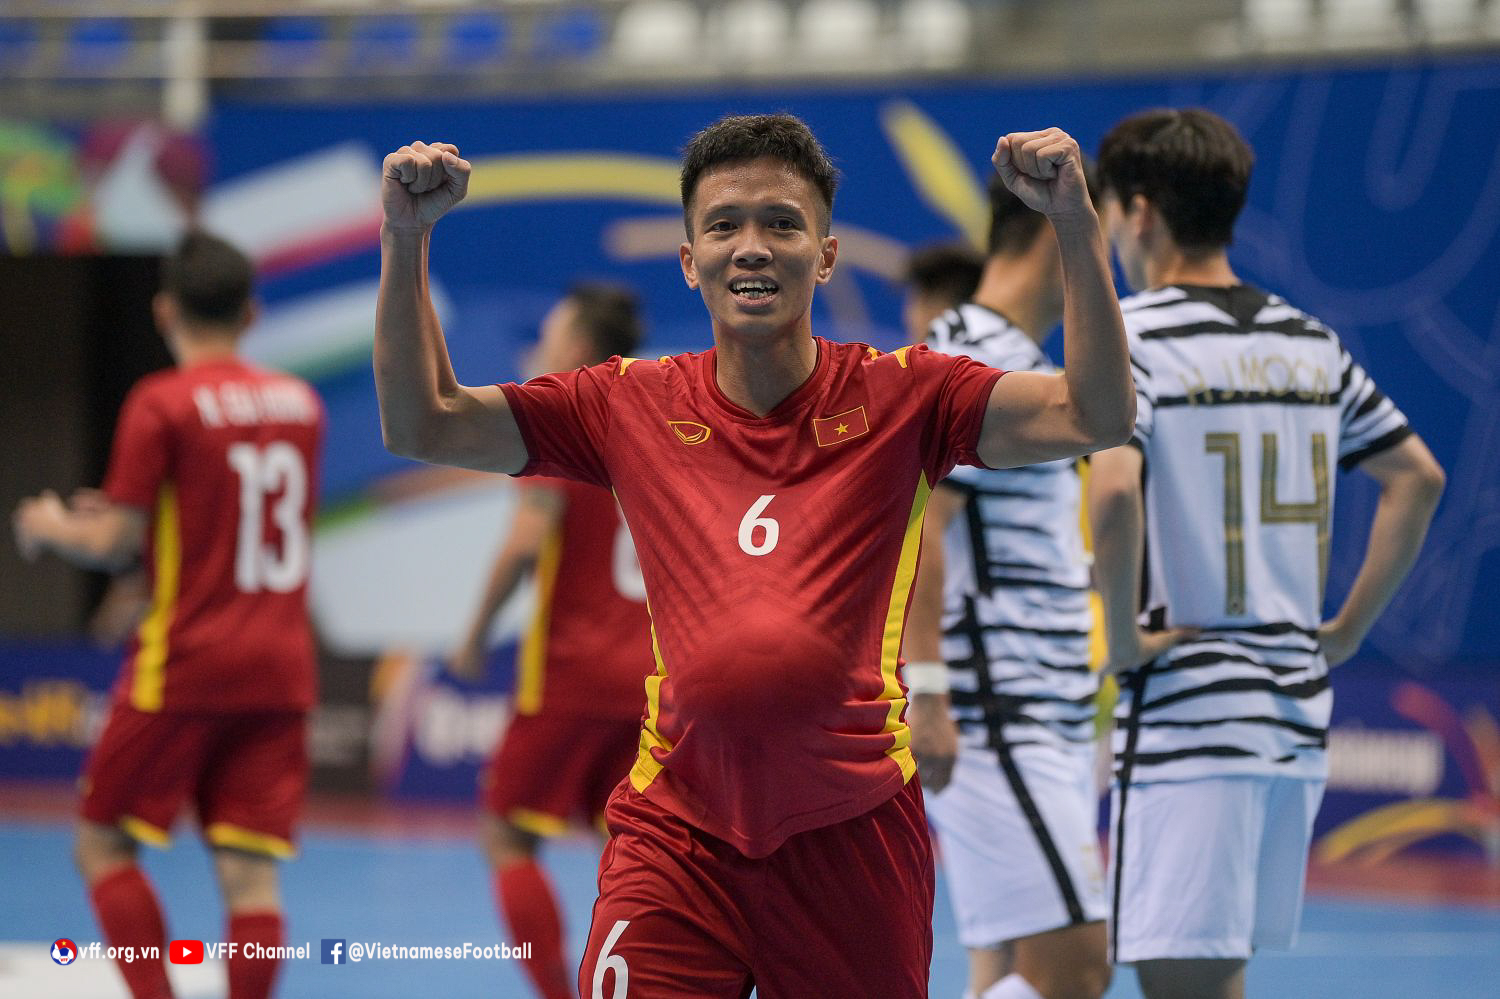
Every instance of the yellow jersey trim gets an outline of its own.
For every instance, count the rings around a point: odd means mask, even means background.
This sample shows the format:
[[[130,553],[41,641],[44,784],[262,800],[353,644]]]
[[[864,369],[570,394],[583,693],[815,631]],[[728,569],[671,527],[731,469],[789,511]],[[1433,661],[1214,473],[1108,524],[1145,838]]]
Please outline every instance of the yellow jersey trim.
[[[641,359],[633,357],[622,357],[618,369],[618,375],[623,376],[631,365]]]
[[[1104,628],[1104,607],[1098,592],[1091,589],[1089,593],[1090,628],[1089,643],[1089,667],[1096,672],[1101,672],[1108,657],[1107,637]],[[1113,675],[1103,675],[1095,699],[1095,734],[1101,738],[1107,735],[1113,723],[1113,716],[1119,690]],[[1087,498],[1090,492],[1091,462],[1081,458],[1075,465],[1080,478],[1080,497],[1079,524],[1085,552],[1092,558],[1094,551],[1092,529]]]
[[[569,832],[569,824],[567,820],[536,810],[525,808],[514,808],[505,815],[506,822],[524,831],[542,837],[555,837]]]
[[[156,503],[154,533],[154,584],[150,610],[138,629],[138,647],[133,666],[130,703],[134,709],[145,712],[160,712],[163,704],[165,669],[169,651],[169,636],[179,592],[181,564],[181,544],[179,510],[175,486],[169,482],[162,486]]]
[[[208,826],[204,833],[205,839],[214,846],[229,848],[285,860],[296,857],[296,849],[291,843],[284,839],[228,823],[213,823]]]
[[[897,359],[899,365],[904,369],[908,367],[908,353],[913,348],[910,345],[899,348],[891,354]]]
[[[131,815],[125,815],[118,820],[118,825],[131,839],[159,849],[164,849],[170,846],[172,837],[168,831]]]
[[[630,773],[631,783],[637,792],[644,792],[660,773],[664,766],[652,754],[652,749],[661,749],[670,753],[673,744],[661,734],[658,727],[660,704],[660,686],[668,673],[660,649],[653,617],[650,628],[653,655],[656,665],[656,674],[646,677],[647,713],[642,726],[637,760]],[[647,608],[649,618],[651,613],[648,601]]]
[[[882,642],[881,667],[884,686],[881,696],[890,705],[883,733],[893,735],[893,742],[885,754],[894,760],[902,772],[904,781],[909,781],[917,769],[910,749],[911,733],[902,716],[906,703],[898,678],[898,670],[907,608],[914,583],[926,506],[932,489],[924,473],[920,473],[897,566]]]
[[[543,543],[538,559],[536,573],[536,605],[531,624],[522,646],[516,683],[515,709],[518,714],[530,716],[538,713],[542,705],[550,615],[561,558],[562,540],[562,529],[560,524],[552,529]]]

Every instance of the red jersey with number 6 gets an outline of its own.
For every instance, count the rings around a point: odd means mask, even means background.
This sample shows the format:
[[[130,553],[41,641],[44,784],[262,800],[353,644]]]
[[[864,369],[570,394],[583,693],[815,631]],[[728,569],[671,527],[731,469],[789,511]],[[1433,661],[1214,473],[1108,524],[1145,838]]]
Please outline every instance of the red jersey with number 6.
[[[734,405],[716,385],[716,350],[649,361],[616,358],[602,365],[503,387],[532,458],[521,474],[550,474],[613,487],[637,544],[652,620],[656,671],[646,683],[647,712],[631,783],[660,806],[752,857],[768,855],[790,835],[861,815],[893,796],[915,773],[897,667],[928,491],[958,462],[973,463],[986,401],[1001,371],[917,346],[886,355],[864,345],[817,340],[817,365],[805,383],[763,418]]]
[[[536,479],[531,481],[562,494],[563,510],[555,529],[544,541],[536,565],[536,608],[518,653],[514,708],[521,715],[563,715],[618,719],[640,718],[645,704],[644,678],[654,670],[644,583],[630,534],[622,521],[613,495],[607,490],[573,481]]]
[[[308,384],[290,376],[263,370],[238,359],[224,359],[151,374],[129,393],[118,423],[104,490],[112,501],[146,511],[150,521],[144,559],[152,590],[150,609],[132,641],[115,690],[116,699],[143,711],[243,711],[311,708],[315,692],[315,652],[306,604],[317,468],[325,422],[321,402]]]

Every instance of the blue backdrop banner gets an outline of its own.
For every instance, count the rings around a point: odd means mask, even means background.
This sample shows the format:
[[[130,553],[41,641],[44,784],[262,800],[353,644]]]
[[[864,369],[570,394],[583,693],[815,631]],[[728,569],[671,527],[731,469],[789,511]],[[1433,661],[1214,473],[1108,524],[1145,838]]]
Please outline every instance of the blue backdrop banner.
[[[844,171],[834,216],[841,247],[839,272],[814,306],[817,332],[889,347],[899,342],[899,275],[908,249],[928,242],[978,236],[984,221],[975,215],[997,134],[1058,123],[1092,150],[1105,130],[1127,113],[1150,106],[1206,106],[1235,121],[1257,150],[1257,168],[1231,257],[1238,272],[1325,319],[1406,413],[1451,474],[1449,488],[1421,561],[1362,653],[1418,678],[1500,660],[1495,595],[1500,585],[1500,350],[1500,59],[1479,57],[1423,64],[1006,84],[958,83],[906,89],[498,101],[470,104],[309,108],[230,103],[218,106],[207,134],[222,175],[207,199],[208,215],[252,244],[267,271],[268,319],[254,339],[266,358],[313,374],[330,403],[333,433],[325,479],[333,511],[368,510],[384,481],[408,468],[381,448],[368,353],[377,263],[375,187],[382,155],[413,139],[454,141],[476,166],[470,200],[436,227],[432,256],[435,290],[461,380],[473,383],[514,378],[544,308],[576,278],[599,275],[631,283],[643,294],[653,332],[646,353],[704,348],[711,341],[703,307],[684,285],[675,258],[682,231],[675,180],[678,149],[693,132],[724,113],[785,108],[806,118]],[[1357,472],[1339,483],[1329,600],[1341,599],[1359,562],[1376,494]]]

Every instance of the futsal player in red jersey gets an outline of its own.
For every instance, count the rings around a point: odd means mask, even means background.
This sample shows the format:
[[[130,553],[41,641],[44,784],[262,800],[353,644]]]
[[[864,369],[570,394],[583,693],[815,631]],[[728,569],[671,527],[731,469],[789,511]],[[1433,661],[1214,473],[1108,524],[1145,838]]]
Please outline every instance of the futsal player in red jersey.
[[[224,940],[241,945],[228,961],[230,999],[263,999],[271,993],[279,961],[245,957],[246,945],[281,946],[285,936],[276,863],[293,855],[292,836],[308,777],[306,717],[315,697],[315,658],[306,600],[317,464],[325,425],[322,404],[307,384],[239,359],[236,345],[254,317],[252,264],[239,250],[214,236],[190,233],[164,265],[164,289],[154,301],[155,319],[177,362],[176,368],[147,376],[134,387],[121,411],[103,491],[66,504],[52,492],[22,502],[13,519],[18,545],[30,558],[48,550],[79,566],[117,570],[144,558],[152,605],[128,648],[106,724],[85,765],[75,856],[108,945],[166,948],[165,924],[154,890],[137,863],[138,843],[165,847],[177,812],[191,799],[212,857],[229,918]],[[139,959],[117,962],[135,999],[158,999],[172,995],[163,961]]]
[[[649,598],[655,653],[637,761],[606,810],[610,833],[579,984],[584,997],[718,997],[925,996],[931,949],[932,859],[897,673],[902,633],[929,488],[959,462],[1007,467],[1077,455],[1125,440],[1134,410],[1125,341],[1097,218],[1087,195],[1077,143],[1057,128],[1002,137],[993,161],[1007,183],[1055,227],[1065,274],[1065,374],[1001,371],[919,346],[888,353],[814,337],[809,316],[813,291],[833,274],[839,241],[829,232],[836,172],[807,127],[790,115],[727,117],[693,138],[685,150],[681,185],[688,238],[679,249],[684,278],[708,305],[716,345],[708,351],[651,361],[622,359],[517,385],[466,388],[456,380],[427,290],[426,263],[432,224],[464,196],[470,169],[453,145],[412,143],[384,161],[383,267],[374,362],[386,443],[396,452],[425,460],[518,474],[549,474],[613,487],[636,542]]]
[[[538,994],[547,999],[563,999],[574,994],[572,970],[565,957],[562,919],[552,887],[536,858],[541,838],[565,832],[574,818],[601,824],[608,796],[634,763],[644,703],[644,677],[654,669],[643,581],[633,545],[609,490],[567,479],[523,479],[518,509],[452,671],[474,679],[483,674],[488,634],[494,617],[529,570],[535,573],[538,602],[518,656],[512,718],[482,779],[481,839],[494,873],[495,894],[513,940],[532,944],[532,957],[522,960]],[[633,351],[641,336],[635,295],[606,285],[578,284],[546,314],[529,366],[538,373],[567,370]]]

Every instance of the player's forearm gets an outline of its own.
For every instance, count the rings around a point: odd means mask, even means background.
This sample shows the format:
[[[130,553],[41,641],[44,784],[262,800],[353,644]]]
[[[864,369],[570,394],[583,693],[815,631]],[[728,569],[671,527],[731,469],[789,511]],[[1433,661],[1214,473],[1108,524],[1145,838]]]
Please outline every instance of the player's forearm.
[[[482,645],[490,630],[497,614],[514,593],[520,582],[535,563],[534,556],[526,556],[508,549],[497,560],[488,579],[485,591],[467,634],[467,641],[473,645]]]
[[[76,566],[94,571],[117,572],[129,566],[139,554],[139,545],[132,545],[125,525],[114,519],[101,516],[82,517],[74,515],[57,521],[38,539],[44,547]]]
[[[1139,490],[1128,488],[1101,488],[1096,485],[1090,491],[1090,521],[1094,542],[1094,578],[1103,608],[1106,638],[1112,657],[1136,636],[1142,556],[1144,510]]]
[[[374,347],[374,370],[385,444],[392,452],[407,457],[431,460],[430,430],[459,389],[440,324],[429,293],[428,258],[430,231],[383,229],[381,235],[382,263]]]
[[[1135,419],[1135,396],[1123,323],[1111,276],[1105,243],[1096,221],[1090,225],[1059,226],[1057,232],[1064,279],[1064,373],[1076,422],[1095,450],[1116,446],[1129,438]]]
[[[1425,476],[1416,472],[1394,478],[1383,485],[1362,564],[1337,618],[1359,636],[1366,636],[1414,565],[1442,492],[1442,476]]]

